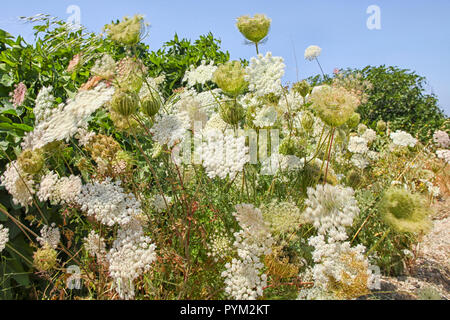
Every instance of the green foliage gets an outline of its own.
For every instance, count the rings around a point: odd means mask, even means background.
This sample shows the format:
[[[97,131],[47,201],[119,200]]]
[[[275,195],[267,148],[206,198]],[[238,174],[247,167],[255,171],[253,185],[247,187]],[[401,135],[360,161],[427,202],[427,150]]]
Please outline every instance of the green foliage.
[[[174,39],[165,43],[162,48],[155,52],[151,52],[143,60],[145,64],[149,67],[151,75],[156,76],[163,73],[166,77],[166,84],[164,89],[164,93],[169,96],[176,89],[182,87],[182,80],[186,71],[191,65],[199,66],[203,60],[207,62],[213,61],[217,64],[221,64],[227,62],[230,58],[230,53],[220,51],[220,40],[215,39],[210,32],[207,36],[202,36],[192,44],[190,40],[184,39],[180,39],[176,33]]]
[[[380,120],[389,121],[391,130],[395,130],[400,129],[408,132],[424,141],[428,140],[433,133],[441,127],[446,118],[442,111],[438,106],[438,98],[433,94],[427,94],[425,91],[426,79],[412,71],[392,66],[387,67],[383,65],[378,67],[368,66],[361,70],[353,70],[350,72],[361,72],[364,79],[369,80],[373,85],[368,94],[368,102],[360,106],[358,111],[362,117],[362,121],[367,123],[372,127],[376,127],[376,122]]]

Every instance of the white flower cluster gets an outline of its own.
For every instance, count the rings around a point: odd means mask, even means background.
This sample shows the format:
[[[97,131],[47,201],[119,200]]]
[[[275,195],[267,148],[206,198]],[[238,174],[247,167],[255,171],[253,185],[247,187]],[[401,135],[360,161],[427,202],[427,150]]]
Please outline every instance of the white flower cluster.
[[[220,115],[221,114],[216,113],[210,118],[206,124],[204,129],[207,130],[218,130],[222,132],[223,132],[228,128],[228,124],[224,121]]]
[[[83,147],[84,147],[90,143],[91,139],[95,137],[96,135],[96,133],[95,132],[89,131],[84,128],[80,128],[77,130],[77,134],[75,136],[78,140],[78,144]]]
[[[0,253],[3,251],[6,245],[6,244],[9,240],[9,229],[5,227],[2,225],[0,225]]]
[[[259,128],[263,128],[272,127],[275,123],[277,119],[277,113],[276,109],[272,106],[265,106],[256,112],[253,122],[254,125]]]
[[[436,145],[441,148],[449,148],[450,146],[450,138],[446,131],[439,130],[435,132],[433,136],[433,140]]]
[[[365,154],[369,149],[367,145],[368,141],[365,138],[356,136],[352,136],[349,140],[348,149],[350,152],[358,154]]]
[[[107,252],[106,247],[105,240],[101,237],[93,230],[89,233],[88,237],[84,238],[84,246],[86,250],[91,256],[96,257],[96,259],[100,262],[101,262],[105,261]]]
[[[406,132],[399,130],[396,131],[391,133],[390,137],[395,145],[405,147],[409,146],[410,147],[414,147],[418,141],[416,138],[412,137],[412,135]]]
[[[304,56],[306,60],[310,60],[311,61],[315,59],[319,56],[320,56],[322,50],[319,46],[315,45],[310,45],[305,51],[305,52]]]
[[[60,232],[58,227],[56,227],[55,223],[51,223],[53,224],[50,226],[45,225],[41,230],[40,232],[41,236],[36,238],[38,242],[39,242],[42,247],[50,247],[54,249],[56,249],[60,241]]]
[[[54,109],[53,109],[55,102],[55,97],[51,94],[53,87],[49,87],[43,87],[39,92],[36,98],[35,102],[35,106],[33,110],[34,116],[35,114],[35,119],[36,125],[42,121],[48,118],[52,115]]]
[[[212,80],[214,74],[217,69],[217,66],[214,66],[214,61],[212,61],[208,64],[206,64],[206,61],[202,61],[201,65],[196,68],[192,65],[189,70],[187,70],[182,81],[187,83],[188,88],[194,87],[197,83],[203,85],[207,82]]]
[[[283,58],[279,57],[273,57],[270,51],[264,56],[260,53],[257,58],[253,57],[250,62],[250,64],[246,69],[245,80],[249,82],[249,89],[256,92],[254,93],[258,96],[263,96],[270,93],[281,95],[282,89],[281,79],[285,72],[285,66]]]
[[[155,78],[149,77],[147,77],[139,93],[139,98],[143,99],[147,97],[159,97],[159,98],[163,103],[164,101],[164,96],[160,90],[160,85],[164,82],[165,78],[165,75],[161,75]]]
[[[67,140],[76,134],[79,128],[85,126],[87,118],[112,98],[114,91],[113,87],[107,87],[102,83],[93,89],[88,91],[81,91],[72,99],[67,101],[66,105],[61,105],[56,109],[54,109],[53,114],[47,119],[41,122],[35,127],[34,131],[27,134],[21,146],[25,149],[31,149],[33,150],[44,147],[45,145],[54,141]]]
[[[361,137],[366,140],[368,144],[372,143],[376,139],[377,135],[375,130],[369,128],[365,130]]]
[[[133,218],[137,217],[142,213],[140,203],[133,194],[125,194],[120,181],[112,182],[111,179],[107,179],[102,182],[95,182],[82,186],[80,194],[76,196],[76,202],[87,215],[92,216],[98,221],[110,227],[116,225],[114,224],[124,225],[128,224]]]
[[[444,160],[448,165],[450,162],[450,150],[446,149],[447,150],[441,149],[436,151],[436,154],[438,158]]]
[[[51,203],[58,204],[67,204],[74,203],[81,190],[82,186],[82,182],[80,177],[72,175],[69,177],[64,177],[60,179],[57,174],[52,171],[44,176],[41,180],[39,188],[37,195],[40,201],[43,202],[50,200]]]
[[[153,135],[153,139],[161,145],[167,145],[170,149],[178,142],[183,140],[185,134],[187,129],[186,124],[180,119],[177,116],[173,115],[164,114],[159,116],[150,131]]]
[[[14,161],[6,165],[6,170],[0,178],[1,185],[4,186],[9,193],[12,197],[14,204],[26,207],[32,203],[35,192],[34,187],[34,182],[31,176],[23,172],[22,171],[19,166],[17,160]]]
[[[214,234],[211,236],[211,240],[208,244],[208,250],[207,255],[213,258],[217,262],[222,258],[226,258],[231,255],[233,251],[232,242],[223,231]]]
[[[134,296],[134,280],[144,273],[149,271],[152,263],[156,260],[156,246],[151,243],[151,239],[145,235],[141,225],[137,220],[132,220],[128,224],[121,227],[118,232],[117,238],[113,243],[112,249],[108,252],[106,257],[109,264],[109,271],[110,275],[115,281],[116,290],[122,299],[132,299]]]
[[[116,63],[114,59],[109,55],[108,54],[104,54],[98,59],[97,59],[94,65],[91,69],[91,73],[94,75],[99,76],[105,79],[108,79],[113,78],[116,72]]]
[[[307,189],[308,197],[305,202],[307,208],[304,214],[306,219],[311,222],[321,235],[328,234],[331,241],[342,241],[347,239],[346,228],[352,225],[354,217],[359,214],[359,208],[354,197],[354,191],[351,187],[333,186],[328,184],[322,185],[318,184],[315,189],[311,188]]]
[[[226,288],[225,292],[235,299],[253,300],[262,295],[264,287],[267,286],[267,276],[261,273],[264,265],[261,261],[260,257],[271,253],[271,248],[273,244],[273,240],[268,227],[264,221],[262,211],[250,204],[242,204],[236,206],[236,212],[233,214],[237,219],[242,230],[234,234],[235,238],[234,246],[237,250],[238,258],[234,258],[231,263],[225,264],[226,270],[221,274],[225,279]]]
[[[372,273],[368,260],[364,253],[366,249],[362,244],[352,248],[350,242],[334,242],[330,243],[326,241],[324,234],[309,238],[309,244],[314,247],[312,257],[315,263],[312,270],[315,287],[322,288],[325,292],[329,286],[330,281],[334,281],[346,283],[347,281],[349,286],[361,270],[356,270],[351,267],[352,262],[360,262],[363,266],[368,278],[367,285],[369,287],[374,284],[377,276]]]
[[[237,173],[243,170],[245,164],[249,161],[248,148],[245,144],[245,136],[235,137],[233,133],[226,132],[225,134],[217,130],[209,130],[204,132],[205,141],[199,147],[198,151],[204,168],[210,178],[218,177],[224,180],[228,175],[232,180],[236,175]]]

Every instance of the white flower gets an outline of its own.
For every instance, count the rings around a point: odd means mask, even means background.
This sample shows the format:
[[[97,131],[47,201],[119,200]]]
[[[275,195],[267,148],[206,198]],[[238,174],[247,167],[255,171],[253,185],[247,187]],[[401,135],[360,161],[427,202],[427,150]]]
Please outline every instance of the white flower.
[[[304,100],[302,96],[298,93],[292,90],[287,94],[283,94],[280,99],[279,102],[279,108],[285,113],[292,112],[300,110],[304,103]]]
[[[109,79],[113,77],[114,77],[116,70],[116,63],[114,59],[109,55],[108,54],[104,54],[98,59],[97,59],[94,65],[91,69],[91,73],[94,75],[99,76],[105,79]]]
[[[27,134],[21,146],[25,149],[31,149],[33,150],[44,147],[45,145],[54,141],[67,140],[76,134],[80,127],[84,127],[89,116],[101,107],[112,98],[114,91],[113,87],[107,88],[105,84],[101,83],[94,89],[87,91],[80,91],[74,98],[67,101],[66,105],[61,105],[55,109],[50,117],[41,122],[35,127],[34,131]]]
[[[155,244],[152,244],[151,239],[145,236],[141,224],[136,220],[131,220],[128,224],[124,225],[119,229],[117,239],[115,240],[111,249],[106,256],[109,266],[109,274],[114,279],[116,291],[122,299],[132,299],[135,294],[133,281],[146,272],[150,270],[151,265],[156,259]]]
[[[214,61],[212,61],[208,64],[206,64],[206,61],[202,61],[201,65],[196,68],[193,66],[186,72],[182,81],[187,83],[188,88],[194,87],[197,83],[203,85],[207,82],[212,80],[214,74],[217,69],[217,66],[214,66]]]
[[[232,180],[236,175],[237,173],[242,171],[245,164],[249,161],[248,148],[245,144],[245,136],[235,137],[233,133],[223,133],[218,130],[209,130],[204,133],[205,140],[196,152],[197,152],[202,160],[202,164],[209,178],[218,177],[224,180],[228,175]]]
[[[305,52],[304,56],[306,60],[310,60],[311,61],[315,59],[319,56],[320,56],[322,49],[318,46],[314,45],[310,45],[305,51]]]
[[[18,164],[17,160],[14,161],[6,165],[6,170],[0,178],[1,185],[3,185],[7,191],[11,194],[14,204],[26,207],[32,203],[35,192],[34,187],[34,182],[31,176],[23,172],[20,168]]]
[[[409,146],[410,147],[414,147],[418,141],[418,140],[413,137],[408,133],[400,130],[397,130],[397,131],[390,134],[390,137],[395,145],[405,147]]]
[[[370,164],[368,160],[366,159],[364,155],[360,154],[353,154],[352,158],[351,159],[351,163],[356,167],[363,170],[364,169]],[[370,153],[368,154],[371,156],[375,156],[374,154]]]
[[[270,93],[281,95],[282,89],[281,79],[285,72],[285,66],[283,58],[279,57],[273,57],[270,51],[264,56],[259,54],[257,58],[252,58],[249,65],[246,69],[246,73],[245,80],[249,82],[249,89],[256,92],[254,93],[258,96],[263,96]]]
[[[84,238],[84,246],[87,251],[91,256],[96,257],[99,262],[103,262],[105,260],[107,252],[106,251],[106,247],[105,240],[101,237],[93,230],[89,233],[88,238]]]
[[[444,131],[439,130],[435,132],[433,136],[433,140],[437,146],[442,148],[446,148],[450,147],[450,138],[448,134]]]
[[[373,130],[369,128],[365,130],[365,131],[361,137],[366,140],[369,144],[373,142],[376,138],[376,132]]]
[[[307,208],[305,212],[305,218],[310,222],[318,229],[318,233],[323,235],[328,234],[330,238],[336,241],[342,241],[347,238],[346,227],[353,225],[353,220],[359,213],[359,208],[354,197],[354,191],[351,187],[333,186],[328,184],[324,185],[318,184],[315,189],[311,188],[307,189],[308,197],[305,202]]]
[[[37,196],[41,202],[45,202],[45,201],[49,200],[52,202],[56,202],[54,198],[54,194],[55,186],[57,183],[59,179],[58,175],[52,171],[51,171],[45,175],[41,180],[38,192],[37,191]]]
[[[36,98],[35,102],[35,106],[33,110],[35,117],[35,125],[39,124],[42,121],[46,119],[52,115],[53,109],[55,102],[55,97],[51,94],[53,87],[49,87],[43,87],[39,92]]]
[[[56,204],[67,204],[75,202],[76,198],[79,194],[81,190],[82,186],[82,182],[80,177],[72,175],[69,177],[58,178],[58,175],[51,171],[44,176],[41,181],[37,195],[40,201],[43,202],[50,200],[51,203]]]
[[[450,150],[445,150],[441,149],[436,151],[436,154],[438,158],[444,160],[448,165],[450,162]]]
[[[365,139],[361,137],[356,136],[352,136],[349,140],[348,149],[350,152],[360,154],[364,154],[369,151],[367,144],[368,141]]]
[[[153,135],[153,139],[161,145],[167,145],[170,149],[178,142],[182,140],[185,134],[187,129],[186,124],[175,115],[162,115],[157,118],[156,122],[150,131]]]
[[[0,253],[3,251],[6,245],[6,244],[9,240],[9,229],[5,227],[2,225],[0,225]]]
[[[270,106],[266,106],[261,109],[256,111],[256,114],[253,123],[256,127],[261,128],[265,128],[270,127],[274,125],[277,119],[277,112],[274,107],[269,105]]]
[[[111,182],[111,178],[101,182],[94,182],[83,186],[79,195],[76,196],[75,201],[88,216],[92,216],[98,221],[110,227],[116,224],[123,225],[128,224],[134,218],[139,216],[142,211],[140,206],[140,202],[136,199],[134,195],[125,193],[122,187],[120,186],[121,182]]]
[[[54,223],[50,226],[45,225],[40,232],[41,236],[36,238],[38,242],[39,242],[42,247],[48,246],[54,249],[56,249],[60,241],[60,233],[59,228],[56,227],[55,223]]]

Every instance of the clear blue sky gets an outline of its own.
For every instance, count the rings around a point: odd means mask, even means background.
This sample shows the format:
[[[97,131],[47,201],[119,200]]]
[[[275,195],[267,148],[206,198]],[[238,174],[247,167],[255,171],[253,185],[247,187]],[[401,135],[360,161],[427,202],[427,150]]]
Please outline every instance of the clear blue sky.
[[[428,79],[427,91],[437,94],[442,109],[450,116],[450,18],[450,0],[422,0],[281,0],[277,1],[271,0],[133,0],[120,1],[90,0],[51,0],[29,1],[17,0],[15,1],[2,1],[2,9],[0,13],[0,27],[14,35],[22,34],[29,42],[33,40],[31,27],[18,21],[18,16],[30,16],[40,13],[47,13],[66,20],[70,15],[66,11],[69,5],[78,5],[81,10],[81,23],[91,31],[100,32],[103,26],[113,20],[137,13],[145,14],[147,21],[151,23],[150,35],[146,40],[153,50],[160,48],[163,42],[171,39],[176,31],[180,36],[195,40],[199,35],[211,32],[222,41],[222,48],[230,52],[232,59],[243,58],[248,59],[254,55],[254,47],[245,46],[243,38],[235,27],[235,18],[245,14],[266,13],[272,20],[272,28],[268,42],[262,47],[261,52],[271,51],[275,55],[284,57],[287,67],[284,81],[295,81],[297,77],[294,53],[295,48],[298,64],[300,79],[317,74],[319,70],[316,64],[304,60],[303,56],[305,48],[313,43],[323,48],[320,60],[326,73],[331,73],[334,68],[358,67],[386,64],[414,70]],[[370,5],[378,5],[381,10],[381,30],[369,30],[365,24],[370,15],[365,12]]]

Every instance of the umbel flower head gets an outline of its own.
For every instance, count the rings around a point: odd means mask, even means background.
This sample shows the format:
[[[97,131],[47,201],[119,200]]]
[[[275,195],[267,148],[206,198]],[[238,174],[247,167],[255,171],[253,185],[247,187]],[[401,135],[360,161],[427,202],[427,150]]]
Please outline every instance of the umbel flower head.
[[[294,91],[298,93],[304,98],[311,92],[311,87],[307,81],[306,80],[302,80],[302,81],[295,83],[292,88]]]
[[[359,104],[359,99],[354,95],[342,87],[333,87],[325,85],[319,90],[312,91],[311,100],[313,103],[313,107],[324,122],[330,126],[334,127],[338,127],[344,124],[351,118]]]
[[[426,200],[421,197],[420,195],[414,194],[405,189],[396,187],[397,188],[391,188],[386,191],[381,202],[380,211],[384,220],[397,231],[402,232],[409,232],[414,233],[425,232],[429,230],[431,223],[428,217],[429,208],[426,203]]]
[[[213,76],[213,81],[227,94],[233,97],[236,97],[248,88],[248,83],[244,77],[246,74],[244,69],[239,61],[230,61],[218,67]]]
[[[266,16],[267,15],[261,14],[255,14],[253,18],[247,15],[238,17],[236,25],[239,30],[246,39],[252,42],[257,43],[261,42],[268,34],[270,27],[271,23],[271,19]]]
[[[36,269],[42,272],[50,271],[51,270],[55,268],[57,264],[57,251],[51,247],[47,245],[43,246],[45,247],[40,248],[34,253],[33,258],[33,264]]]
[[[39,149],[34,150],[28,149],[23,151],[20,155],[18,159],[18,163],[20,167],[23,171],[24,172],[32,175],[38,173],[42,168],[44,164],[44,158],[41,150]]]
[[[143,35],[145,27],[144,19],[143,15],[134,15],[132,18],[124,17],[122,22],[115,24],[113,23],[105,26],[104,29],[112,39],[120,44],[125,45],[133,45],[138,43]]]
[[[319,46],[315,45],[310,45],[305,51],[305,52],[304,56],[306,60],[310,60],[311,61],[315,59],[319,56],[320,56],[322,50]]]

